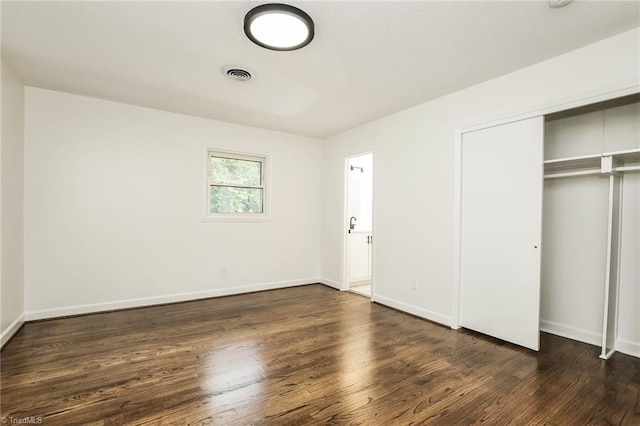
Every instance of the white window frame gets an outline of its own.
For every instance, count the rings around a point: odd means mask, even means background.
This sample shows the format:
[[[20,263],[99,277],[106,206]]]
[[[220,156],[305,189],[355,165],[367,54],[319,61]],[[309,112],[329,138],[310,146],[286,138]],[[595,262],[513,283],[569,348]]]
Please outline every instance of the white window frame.
[[[263,221],[270,220],[270,213],[269,169],[269,157],[265,155],[229,151],[211,148],[208,148],[206,152],[205,181],[203,204],[203,221]],[[214,213],[210,211],[210,188],[213,186],[239,187],[246,188],[254,188],[262,190],[262,213],[239,212],[223,213]],[[261,162],[261,185],[239,185],[212,181],[211,176],[211,158],[213,157]]]

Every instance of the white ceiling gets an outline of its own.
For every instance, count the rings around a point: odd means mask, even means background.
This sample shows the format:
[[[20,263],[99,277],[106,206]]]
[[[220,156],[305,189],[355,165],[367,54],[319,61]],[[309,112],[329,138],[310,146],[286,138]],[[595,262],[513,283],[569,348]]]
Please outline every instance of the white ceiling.
[[[249,41],[243,33],[243,15],[261,2],[250,1],[104,2],[2,2],[2,55],[27,85],[118,101],[131,104],[321,138],[614,35],[640,25],[640,1],[577,1],[565,7],[551,10],[545,0],[525,2],[465,1],[289,1],[292,5],[302,8],[314,19],[317,34],[310,45],[298,51],[280,52],[263,49]],[[232,81],[222,74],[221,69],[231,64],[246,68],[257,76],[249,82]]]

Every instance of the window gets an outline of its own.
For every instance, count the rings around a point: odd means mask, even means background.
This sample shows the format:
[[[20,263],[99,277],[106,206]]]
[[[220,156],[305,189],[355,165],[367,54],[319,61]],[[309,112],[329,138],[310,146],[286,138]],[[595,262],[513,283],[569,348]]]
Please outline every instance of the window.
[[[265,181],[266,157],[222,152],[208,151],[208,217],[234,217],[239,218],[266,217],[266,188]]]

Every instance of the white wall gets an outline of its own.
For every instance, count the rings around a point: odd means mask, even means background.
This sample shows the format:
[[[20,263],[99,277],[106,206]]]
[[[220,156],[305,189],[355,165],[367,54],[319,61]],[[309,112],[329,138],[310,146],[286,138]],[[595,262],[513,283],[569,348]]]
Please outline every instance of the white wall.
[[[370,150],[375,151],[374,226],[374,260],[375,300],[448,325],[451,319],[452,293],[453,192],[454,138],[456,128],[503,118],[604,93],[615,88],[637,86],[640,73],[640,32],[635,29],[569,53],[423,104],[329,138],[323,147],[324,184],[323,191],[323,253],[322,274],[325,281],[339,283],[341,278],[343,189],[342,165],[346,156]],[[417,290],[411,290],[411,278],[419,280]],[[621,322],[637,321],[637,316],[621,318]]]
[[[28,87],[26,92],[25,175],[25,306],[28,319],[211,296],[315,282],[320,278],[321,142],[313,139]],[[268,155],[271,169],[272,220],[259,222],[202,222],[205,160],[207,147]]]
[[[18,330],[24,319],[23,243],[23,166],[24,144],[24,88],[3,59],[1,65],[1,78],[2,100],[1,119],[2,124],[1,135],[1,198],[1,220],[0,233],[1,237],[0,262],[0,348]]]
[[[623,178],[622,223],[621,242],[621,259],[619,305],[619,319],[618,338],[616,342],[617,349],[640,357],[640,228],[640,173],[626,173]]]
[[[597,345],[602,343],[602,327],[604,307],[604,287],[607,245],[609,177],[597,175],[571,178],[546,180],[544,184],[543,217],[543,238],[541,284],[541,307],[540,311],[541,329]]]

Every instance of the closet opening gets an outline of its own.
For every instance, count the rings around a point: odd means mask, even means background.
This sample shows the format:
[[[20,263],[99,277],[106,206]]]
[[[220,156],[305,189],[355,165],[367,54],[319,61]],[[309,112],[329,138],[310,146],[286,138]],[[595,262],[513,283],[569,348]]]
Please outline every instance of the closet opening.
[[[640,297],[640,277],[638,271],[640,224],[638,209],[640,192],[640,94],[628,96],[545,116],[543,213],[541,276],[540,330],[602,347],[600,357],[606,359],[614,353],[621,340],[640,341],[640,329],[637,314]]]

